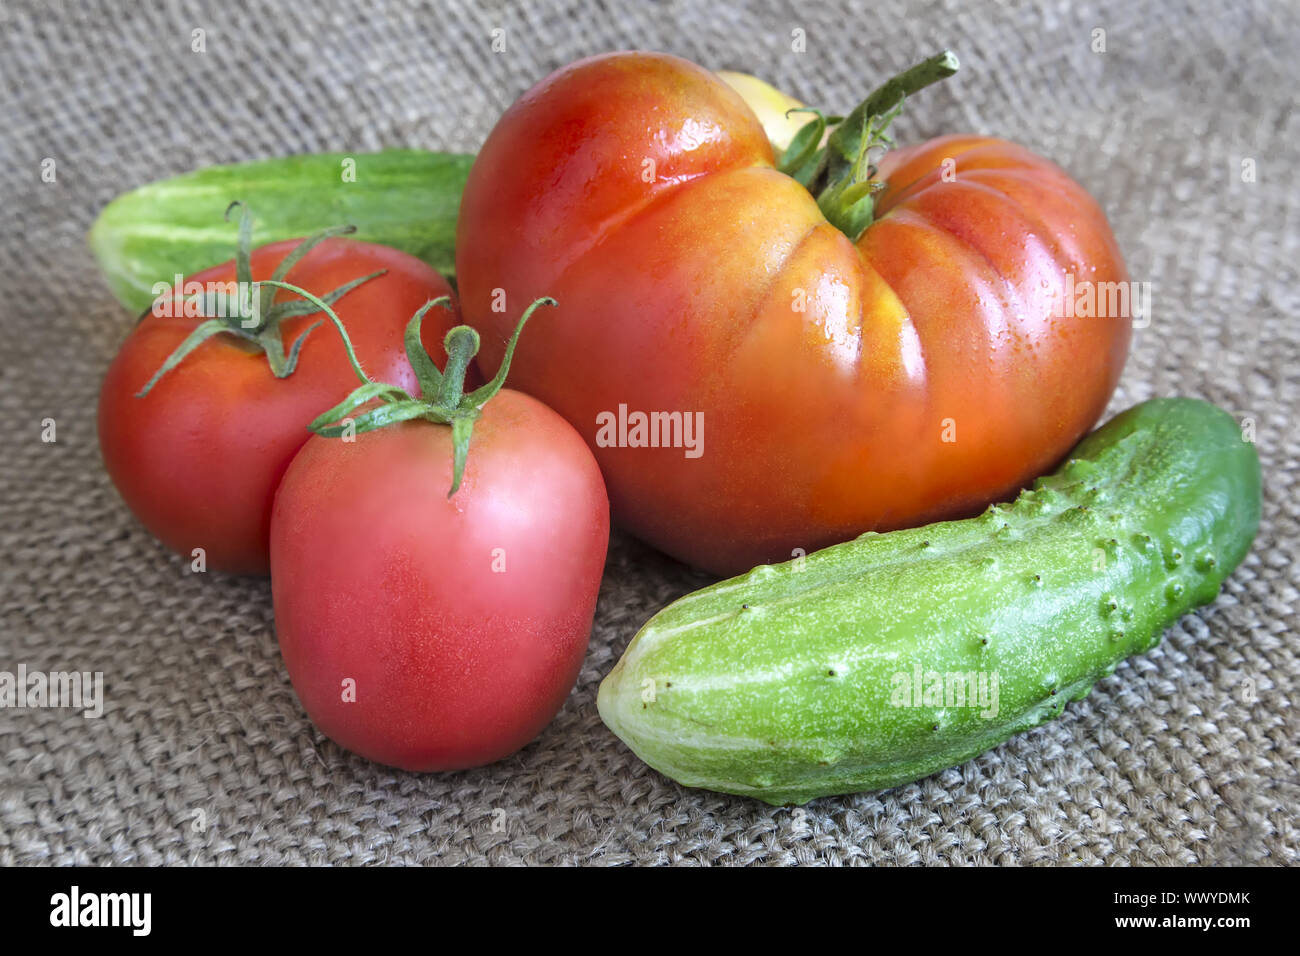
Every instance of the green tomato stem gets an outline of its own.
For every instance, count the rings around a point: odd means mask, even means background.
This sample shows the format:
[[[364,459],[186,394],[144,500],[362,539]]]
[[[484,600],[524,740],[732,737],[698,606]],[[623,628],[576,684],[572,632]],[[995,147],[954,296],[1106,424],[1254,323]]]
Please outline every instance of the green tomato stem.
[[[461,325],[450,330],[445,337],[444,344],[448,357],[436,394],[436,403],[447,408],[455,408],[459,406],[464,392],[464,379],[472,361],[480,348],[480,339],[478,334],[472,327]]]
[[[885,82],[843,119],[830,135],[809,187],[828,220],[855,242],[874,219],[874,194],[885,187],[874,178],[877,171],[875,163],[881,152],[894,144],[886,129],[900,113],[907,97],[955,73],[959,66],[956,56],[949,51],[943,51]]]
[[[298,243],[280,263],[269,280],[253,281],[251,271],[252,218],[246,204],[235,200],[226,208],[226,220],[237,206],[241,212],[235,255],[236,284],[239,290],[234,309],[228,301],[225,308],[216,309],[214,303],[205,303],[205,310],[218,314],[201,323],[169,356],[136,396],[144,397],[164,375],[176,367],[203,342],[212,336],[225,333],[237,336],[264,353],[273,376],[284,379],[295,371],[301,349],[308,335],[323,323],[315,323],[299,335],[286,351],[281,325],[286,319],[316,313],[322,304],[331,305],[353,289],[386,273],[384,269],[350,281],[320,298],[283,282],[289,271],[321,242],[328,238],[350,234],[356,229],[348,224],[323,229]],[[278,287],[294,291],[303,296],[305,302],[274,302]]]
[[[308,297],[324,311],[343,339],[349,358],[362,384],[337,405],[315,418],[308,429],[323,437],[340,437],[346,434],[358,434],[417,418],[453,429],[453,480],[447,497],[454,495],[462,483],[473,427],[480,416],[482,407],[502,389],[522,328],[538,307],[557,303],[549,297],[538,298],[524,311],[507,345],[501,366],[491,382],[467,394],[464,390],[464,379],[481,343],[478,333],[469,326],[456,326],[447,333],[443,342],[449,358],[441,372],[423,346],[420,331],[424,319],[434,306],[451,307],[450,296],[430,300],[415,313],[405,330],[405,348],[422,393],[417,399],[399,387],[371,381],[359,365],[344,325],[326,302],[285,283],[277,283],[281,287]]]

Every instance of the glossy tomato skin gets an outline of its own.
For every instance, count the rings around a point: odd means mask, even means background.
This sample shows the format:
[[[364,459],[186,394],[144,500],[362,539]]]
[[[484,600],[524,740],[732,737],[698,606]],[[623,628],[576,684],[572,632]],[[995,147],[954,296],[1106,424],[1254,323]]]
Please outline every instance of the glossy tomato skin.
[[[358,383],[336,328],[329,322],[313,331],[303,346],[296,371],[281,380],[272,375],[265,356],[228,333],[208,339],[142,397],[135,396],[202,318],[160,315],[149,312],[132,331],[109,368],[101,388],[98,417],[99,440],[107,471],[132,512],[164,544],[186,557],[202,547],[208,569],[261,575],[269,571],[268,538],[270,511],[276,487],[289,462],[308,437],[307,423],[343,399]],[[388,247],[335,237],[317,246],[289,272],[286,281],[321,296],[352,280],[384,268],[386,273],[345,294],[334,306],[352,340],[363,368],[374,378],[414,389],[416,378],[404,354],[403,333],[408,320],[426,301],[452,292],[443,277],[418,259]],[[454,323],[454,312],[436,308],[426,317],[421,337],[437,361],[443,361],[442,338]],[[299,239],[265,245],[251,253],[252,278],[268,278]],[[189,277],[186,282],[234,282],[233,261]],[[319,313],[282,322],[286,350],[302,330],[325,317]],[[276,302],[298,298],[282,290]]]
[[[560,416],[529,396],[505,388],[485,405],[472,435],[462,486],[449,500],[453,452],[449,428],[417,420],[360,434],[353,443],[313,436],[293,461],[278,490],[271,527],[272,590],[278,639],[293,685],[314,725],[340,745],[377,762],[413,771],[454,770],[488,763],[512,753],[532,740],[557,713],[576,680],[587,647],[608,541],[608,502],[599,468],[581,438]],[[355,700],[344,700],[345,681],[354,681]]]
[[[589,441],[605,474],[616,521],[681,560],[724,575],[856,536],[974,513],[1048,471],[1099,418],[1118,379],[1131,337],[1128,318],[1056,318],[1067,281],[1118,282],[1128,278],[1105,216],[1084,190],[1055,165],[1012,143],[974,136],[945,137],[885,155],[877,219],[856,244],[828,223],[805,188],[773,169],[773,154],[756,119],[735,93],[706,70],[676,58],[654,54],[613,54],[577,62],[542,81],[505,113],[475,161],[462,202],[456,250],[463,318],[482,333],[481,367],[490,375],[511,330],[496,289],[516,304],[547,293],[560,303],[534,330],[512,366],[511,382],[561,412]],[[599,415],[627,412],[700,412],[703,423],[702,455],[688,458],[681,448],[600,447]]]

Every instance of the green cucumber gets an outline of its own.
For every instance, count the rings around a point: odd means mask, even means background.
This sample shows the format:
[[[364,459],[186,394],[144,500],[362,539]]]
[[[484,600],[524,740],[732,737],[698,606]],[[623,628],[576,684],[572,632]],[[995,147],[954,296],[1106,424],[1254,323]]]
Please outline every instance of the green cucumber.
[[[454,239],[460,200],[473,156],[394,148],[376,153],[335,153],[295,156],[207,168],[135,189],[110,202],[92,226],[89,236],[90,247],[116,299],[138,313],[152,305],[155,283],[172,283],[176,275],[189,275],[233,258],[238,222],[224,222],[225,209],[235,199],[246,203],[254,216],[253,245],[308,235],[333,225],[354,224],[357,239],[388,245],[417,256],[449,278],[454,278]]]
[[[685,785],[750,796],[777,805],[903,784],[957,764],[1058,715],[1127,656],[1153,648],[1168,625],[1193,607],[1209,602],[1250,548],[1260,516],[1260,470],[1255,448],[1228,414],[1200,400],[1169,399],[1146,402],[1119,415],[1082,442],[1059,472],[1039,480],[1010,504],[992,506],[980,517],[860,538],[781,565],[765,566],[690,594],[659,612],[642,628],[598,691],[601,718],[646,763]]]

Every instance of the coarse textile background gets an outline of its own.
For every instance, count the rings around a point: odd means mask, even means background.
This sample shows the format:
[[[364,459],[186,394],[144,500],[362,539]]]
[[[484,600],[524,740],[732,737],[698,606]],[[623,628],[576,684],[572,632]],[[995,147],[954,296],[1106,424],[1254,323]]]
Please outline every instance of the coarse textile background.
[[[1300,120],[1300,6],[1292,2],[1032,3],[555,0],[549,2],[55,3],[0,0],[0,343],[0,669],[103,671],[107,706],[98,721],[67,710],[0,710],[0,863],[396,864],[457,863],[1195,864],[1298,862],[1297,678],[1300,368]],[[1003,135],[1055,159],[1088,188],[1109,214],[1134,279],[1152,283],[1151,325],[1139,330],[1111,412],[1156,395],[1204,396],[1254,427],[1265,476],[1264,520],[1254,550],[1212,606],[1182,620],[1155,651],[1129,661],[1058,719],[959,767],[890,791],[821,799],[798,811],[681,787],[644,766],[598,720],[595,689],[639,626],[660,606],[709,580],[619,534],[613,540],[587,661],[561,715],[523,752],[488,768],[440,776],[395,772],[346,753],[315,731],[296,700],[278,653],[267,581],[194,573],[135,523],[103,473],[94,417],[99,379],[133,322],[98,276],[83,237],[97,212],[120,191],[204,165],[299,152],[409,146],[473,152],[514,97],[555,68],[584,55],[621,48],[663,49],[713,67],[749,71],[828,111],[846,110],[881,80],[946,45],[960,55],[962,71],[916,98],[893,130],[902,143],[954,130]],[[206,52],[191,52],[192,30],[206,30]],[[41,441],[43,420],[55,419],[57,442]],[[41,162],[52,157],[57,180],[42,181]],[[492,52],[493,30],[505,30],[506,51]]]

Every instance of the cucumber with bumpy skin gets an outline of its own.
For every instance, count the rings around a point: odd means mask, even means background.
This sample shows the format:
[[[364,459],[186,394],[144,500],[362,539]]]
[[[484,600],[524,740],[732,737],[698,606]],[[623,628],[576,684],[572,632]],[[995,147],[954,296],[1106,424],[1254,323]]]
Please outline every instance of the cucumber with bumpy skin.
[[[137,313],[151,306],[156,282],[171,284],[177,274],[187,276],[230,259],[236,242],[238,221],[222,221],[230,202],[243,201],[254,215],[253,245],[307,236],[329,227],[351,223],[356,229],[353,238],[391,246],[420,258],[450,279],[454,274],[454,239],[460,200],[473,156],[408,149],[394,149],[373,153],[333,153],[295,156],[211,167],[140,187],[113,200],[99,215],[88,234],[91,248],[117,300]]]
[[[758,798],[776,805],[903,784],[960,763],[1057,715],[1126,657],[1153,648],[1166,627],[1191,608],[1209,602],[1249,549],[1260,519],[1260,471],[1254,447],[1227,413],[1196,399],[1146,401],[1119,415],[1079,444],[1066,464],[1008,505],[993,506],[979,517],[863,537],[778,566],[764,566],[686,596],[658,613],[642,628],[598,691],[601,718],[645,762],[683,784]]]

